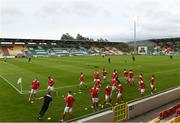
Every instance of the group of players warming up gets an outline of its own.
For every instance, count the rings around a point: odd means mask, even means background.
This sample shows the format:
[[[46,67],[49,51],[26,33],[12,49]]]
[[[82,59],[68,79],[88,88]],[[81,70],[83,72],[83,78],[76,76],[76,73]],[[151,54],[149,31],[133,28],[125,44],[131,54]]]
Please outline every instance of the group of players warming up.
[[[123,91],[124,89],[123,84],[127,84],[131,87],[132,86],[136,86],[135,82],[134,81],[134,74],[133,70],[126,70],[125,68],[123,73],[125,82],[126,83],[122,83],[119,79],[117,70],[114,70],[111,76],[111,83],[112,84],[108,83],[107,77],[108,73],[105,67],[103,67],[101,74],[96,70],[93,73],[93,86],[90,90],[90,93],[92,101],[94,111],[98,111],[99,101],[99,96],[100,90],[104,90],[104,100],[102,106],[102,108],[104,108],[108,105],[112,106],[111,102],[112,100],[112,95],[115,95],[116,99],[116,104],[119,104],[122,100],[123,102]],[[54,87],[55,82],[49,75],[48,80],[47,94],[43,97],[37,97],[36,94],[38,90],[40,87],[40,83],[37,79],[37,78],[32,81],[31,89],[29,97],[28,102],[32,102],[33,100],[44,99],[44,102],[38,116],[39,119],[42,119],[49,106],[49,105],[52,100],[51,92],[54,92],[57,97],[58,94]],[[69,113],[72,119],[73,117],[73,104],[75,100],[74,96],[73,96],[71,91],[68,91],[67,96],[64,100],[65,102],[65,106],[61,121],[63,122],[67,113]],[[140,92],[140,96],[143,97],[144,95],[146,86],[144,80],[143,75],[140,73],[138,76],[138,83],[137,87]],[[79,79],[80,82],[79,87],[80,90],[85,89],[87,89],[87,86],[84,75],[81,71]],[[150,79],[150,82],[151,94],[155,94],[155,78],[153,74]],[[103,89],[101,85],[106,83],[106,87]]]
[[[107,104],[112,105],[111,102],[112,98],[112,94],[115,93],[116,95],[116,104],[121,103],[119,102],[123,100],[122,92],[123,94],[123,85],[120,81],[118,77],[118,73],[117,70],[113,70],[115,71],[112,73],[111,87],[108,83],[104,90],[104,102],[102,106],[103,109]],[[96,111],[98,110],[98,106],[99,98],[98,98],[100,91],[102,83],[103,84],[105,84],[101,82],[106,82],[107,74],[108,74],[105,68],[106,67],[103,67],[102,74],[100,75],[98,71],[95,70],[93,73],[93,77],[94,81],[93,87],[91,88],[90,93],[91,94],[94,111]],[[129,70],[124,69],[124,74],[125,84],[127,84],[130,86],[136,86],[134,80],[134,74],[133,70]],[[138,89],[140,92],[140,96],[143,97],[144,95],[146,86],[144,80],[143,75],[140,73],[138,77],[138,86],[137,84]],[[155,78],[153,74],[150,80],[151,95],[153,95],[155,92],[155,88],[154,83],[155,85]],[[81,73],[80,78],[80,89],[82,89],[84,85],[87,89],[87,85],[85,83],[85,78],[83,74],[84,73]],[[101,81],[100,77],[101,79],[102,78],[103,81]],[[101,77],[99,76],[103,76]]]

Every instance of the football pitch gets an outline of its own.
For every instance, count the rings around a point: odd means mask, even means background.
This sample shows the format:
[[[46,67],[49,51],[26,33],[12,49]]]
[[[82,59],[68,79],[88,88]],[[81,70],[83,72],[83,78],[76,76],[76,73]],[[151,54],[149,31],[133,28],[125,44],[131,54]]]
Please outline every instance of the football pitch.
[[[104,81],[100,90],[99,101],[102,105],[104,98],[104,89],[107,84],[111,82],[111,75],[114,69],[118,71],[120,79],[123,85],[124,89],[123,96],[125,102],[133,100],[139,98],[139,92],[136,86],[131,87],[126,84],[123,76],[123,72],[124,68],[133,70],[135,74],[135,82],[137,85],[137,77],[139,73],[142,73],[145,79],[146,87],[145,95],[150,95],[150,91],[149,80],[151,75],[155,75],[156,81],[155,85],[157,90],[155,91],[157,92],[173,87],[180,86],[180,57],[176,56],[172,60],[167,56],[136,56],[136,61],[134,62],[132,61],[131,56],[111,56],[111,64],[108,63],[108,56],[104,58],[100,56],[74,56],[72,57],[60,57],[38,58],[33,58],[32,63],[28,63],[26,58],[8,59],[8,63],[4,64],[2,58],[0,64],[0,99],[1,97],[0,106],[0,121],[8,122],[9,121],[30,121],[34,122],[39,121],[37,117],[42,105],[43,100],[37,100],[32,104],[27,102],[32,81],[36,76],[40,82],[40,91],[36,94],[39,96],[43,96],[46,94],[47,86],[47,82],[48,76],[52,76],[55,81],[55,87],[58,92],[59,96],[52,95],[53,99],[52,104],[51,104],[42,121],[58,122],[61,118],[64,108],[64,98],[67,94],[67,91],[71,90],[75,99],[74,107],[73,109],[75,118],[83,115],[88,114],[93,112],[90,91],[90,89],[93,85],[93,81],[92,74],[94,70],[98,70],[101,73],[103,65],[105,66],[108,73],[107,81]],[[79,91],[79,80],[80,72],[84,72],[86,83],[89,89],[84,89],[81,91]],[[21,94],[20,89],[20,85],[17,84],[17,79],[21,77],[22,78],[23,94]],[[114,92],[112,103],[114,105],[116,100],[115,99],[116,96]],[[51,116],[51,120],[46,119]],[[70,117],[67,115],[66,120]],[[99,106],[99,110],[101,110],[101,106]]]

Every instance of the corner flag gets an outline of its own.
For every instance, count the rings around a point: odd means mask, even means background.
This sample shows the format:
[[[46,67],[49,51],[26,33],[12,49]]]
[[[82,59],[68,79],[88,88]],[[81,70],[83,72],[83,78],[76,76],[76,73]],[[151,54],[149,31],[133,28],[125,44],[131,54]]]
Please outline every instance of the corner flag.
[[[21,93],[23,93],[22,84],[22,78],[20,77],[17,82],[18,86],[20,83],[20,89]]]
[[[17,84],[23,83],[22,82],[22,78],[20,77],[17,82]]]

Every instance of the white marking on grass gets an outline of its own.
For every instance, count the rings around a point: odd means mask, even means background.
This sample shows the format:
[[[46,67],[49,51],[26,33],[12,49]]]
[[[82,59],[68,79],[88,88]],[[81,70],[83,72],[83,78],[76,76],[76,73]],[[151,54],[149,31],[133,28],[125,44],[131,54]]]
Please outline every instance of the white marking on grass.
[[[180,70],[180,69],[172,69],[174,70],[169,70],[159,71],[151,73],[147,73],[143,74],[144,76],[149,75],[151,75],[161,73],[166,73],[167,72]],[[77,87],[80,85],[78,84],[73,84],[75,85],[71,85],[59,87],[55,88],[55,90],[64,89],[73,87]],[[42,90],[38,90],[38,92],[43,92],[48,90],[46,89],[40,89]],[[26,90],[22,90],[25,92],[21,94],[27,94],[30,92]],[[93,82],[86,82],[86,85],[93,84]],[[108,78],[107,81],[106,82],[112,81],[110,80],[112,79],[109,80]],[[120,78],[120,81],[124,80],[122,79],[124,78]],[[138,77],[138,75],[137,75],[133,77]]]
[[[4,77],[1,75],[0,76],[1,78],[13,88],[20,94],[23,94],[20,90],[11,83],[8,81],[10,80],[8,80]]]
[[[68,88],[73,87],[78,87],[79,85],[80,84],[76,84],[72,85],[65,86],[54,88],[56,90]],[[48,90],[46,89],[40,89],[42,90],[38,90],[38,92],[43,92]],[[22,90],[25,92],[22,94],[26,94],[30,92],[26,90]],[[86,85],[92,84],[94,82],[87,82]]]

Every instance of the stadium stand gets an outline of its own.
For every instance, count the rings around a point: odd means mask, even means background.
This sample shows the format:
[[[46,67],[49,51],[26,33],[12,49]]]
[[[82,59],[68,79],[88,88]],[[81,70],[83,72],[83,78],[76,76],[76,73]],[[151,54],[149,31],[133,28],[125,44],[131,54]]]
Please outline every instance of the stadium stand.
[[[116,42],[102,42],[80,41],[76,40],[78,41],[72,40],[74,41],[68,40],[50,40],[30,39],[18,39],[4,38],[0,38],[0,57],[7,56],[23,57],[27,55],[27,51],[29,51],[32,55],[37,56],[72,56],[76,55],[83,56],[107,55],[119,55],[128,54],[133,50],[134,46],[134,42],[127,43],[129,44],[129,48],[127,47],[123,50],[124,45],[128,45],[124,43]],[[180,38],[174,39],[155,39],[144,41],[137,41],[137,47],[140,46],[147,46],[148,48],[148,54],[151,55],[180,55]]]
[[[54,55],[54,52],[56,56],[57,55],[65,56],[69,55],[68,49],[64,48],[52,48],[52,52]]]
[[[10,56],[8,49],[12,47],[2,47],[3,55],[4,56]]]
[[[170,108],[165,110],[165,111],[160,112],[159,115],[160,120],[162,120],[169,117],[170,116],[175,114],[176,112],[177,117],[179,115],[180,105],[180,103],[172,107],[170,107]]]
[[[28,48],[33,55],[35,55],[44,56],[45,54],[45,56],[48,55],[48,51],[42,47],[40,46],[36,46],[38,47],[28,47]]]
[[[0,56],[2,57],[3,56],[3,52],[0,46]]]
[[[147,46],[149,51],[148,54],[151,55],[180,55],[180,38],[166,38],[164,39],[154,39],[139,41],[136,42],[136,45],[137,47],[142,46]],[[130,42],[127,44],[131,47],[134,47],[134,42]]]
[[[28,49],[22,45],[15,45],[10,48],[8,48],[9,55],[11,56],[20,57],[24,57],[25,55],[25,51],[29,50]]]
[[[0,56],[11,56],[20,57],[24,57],[25,55],[25,51],[29,50],[28,49],[22,45],[13,45],[9,46],[2,46],[0,49]]]
[[[154,123],[167,122],[172,123],[176,122],[180,122],[180,111],[179,113],[180,109],[180,103],[177,104],[166,109],[160,112],[158,117],[155,118],[148,123]]]
[[[123,53],[118,49],[111,45],[113,44],[117,44],[119,43],[109,42],[105,42],[107,43],[101,42],[94,42],[74,41],[66,41],[62,40],[58,41],[54,40],[45,40],[19,39],[18,40],[16,39],[0,38],[1,48],[1,56],[8,56],[23,57],[27,55],[27,52],[29,52],[34,56],[86,56],[103,55],[101,54],[108,55],[122,55]],[[19,45],[20,42],[20,44],[22,43],[24,45]]]

